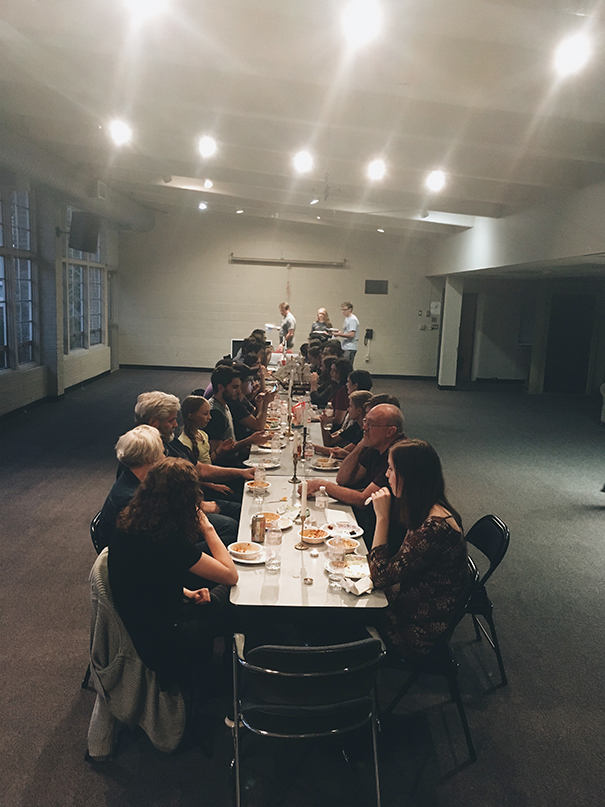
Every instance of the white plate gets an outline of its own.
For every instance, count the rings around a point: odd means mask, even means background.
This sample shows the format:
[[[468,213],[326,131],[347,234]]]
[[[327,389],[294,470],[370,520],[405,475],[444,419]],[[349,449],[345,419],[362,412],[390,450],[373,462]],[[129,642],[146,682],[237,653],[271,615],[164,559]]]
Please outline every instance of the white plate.
[[[245,565],[260,565],[265,563],[266,559],[266,550],[263,546],[260,553],[253,558],[243,559],[237,558],[231,555],[234,562]]]
[[[325,570],[329,573],[337,574],[342,571],[343,576],[349,579],[359,579],[365,576],[369,576],[369,567],[367,563],[367,559],[363,556],[355,555],[347,555],[346,558],[348,564],[350,558],[356,558],[361,557],[365,563],[355,564],[355,568],[349,568],[348,566],[343,570],[333,567],[332,563],[329,559],[325,565]]]
[[[316,545],[322,544],[328,536],[327,533],[322,527],[308,527],[305,524],[305,531],[312,530],[317,530],[322,532],[326,534],[321,537],[313,537],[307,536],[303,537],[301,529],[298,531],[298,535],[301,540],[305,543]]]
[[[320,464],[318,465],[315,460],[311,463],[310,467],[314,470],[329,472],[339,471],[340,466],[340,462],[336,462],[333,466],[328,466]]]
[[[242,463],[248,467],[256,467],[263,462],[263,467],[267,470],[272,470],[280,467],[280,464],[265,460],[255,460],[250,459],[246,460]]]
[[[269,448],[260,445],[256,447],[259,453],[267,454],[265,453],[271,453],[273,449],[269,447]],[[278,450],[282,450],[286,448],[286,443],[282,443],[284,444],[280,444],[280,449]]]
[[[332,521],[322,526],[329,531],[330,537],[346,537],[356,539],[360,537],[364,534],[364,530],[358,525],[352,522],[345,521],[337,522]]]
[[[325,544],[329,547],[333,547],[333,542],[338,541],[342,541],[345,545],[345,553],[355,553],[359,546],[359,541],[347,536],[336,535],[338,536],[328,537]]]

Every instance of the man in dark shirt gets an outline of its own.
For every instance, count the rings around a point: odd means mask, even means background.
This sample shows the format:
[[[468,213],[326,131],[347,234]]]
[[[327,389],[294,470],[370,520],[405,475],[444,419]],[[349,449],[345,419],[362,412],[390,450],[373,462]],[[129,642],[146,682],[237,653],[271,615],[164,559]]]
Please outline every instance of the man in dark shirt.
[[[250,445],[263,443],[265,439],[260,430],[255,430],[245,438],[238,440],[236,438],[234,422],[230,407],[231,403],[238,400],[241,386],[241,379],[239,374],[233,367],[219,366],[214,371],[212,375],[213,396],[210,400],[211,412],[211,419],[205,430],[209,438],[211,453],[215,451],[222,442],[230,439],[236,441],[231,451],[221,456],[221,464],[230,465],[240,463],[242,458],[246,458]]]

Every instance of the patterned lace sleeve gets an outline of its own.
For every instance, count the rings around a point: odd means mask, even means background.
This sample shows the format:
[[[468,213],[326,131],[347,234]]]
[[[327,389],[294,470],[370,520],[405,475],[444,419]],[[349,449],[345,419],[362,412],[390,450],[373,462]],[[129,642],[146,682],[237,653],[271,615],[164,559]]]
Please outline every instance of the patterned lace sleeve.
[[[442,531],[452,530],[443,519],[428,518],[417,530],[407,532],[400,549],[394,556],[389,557],[389,548],[385,545],[374,548],[369,554],[368,559],[372,579],[376,587],[383,589],[394,587],[405,588],[407,580],[416,578],[419,570],[431,563],[436,552],[439,552],[439,536]]]

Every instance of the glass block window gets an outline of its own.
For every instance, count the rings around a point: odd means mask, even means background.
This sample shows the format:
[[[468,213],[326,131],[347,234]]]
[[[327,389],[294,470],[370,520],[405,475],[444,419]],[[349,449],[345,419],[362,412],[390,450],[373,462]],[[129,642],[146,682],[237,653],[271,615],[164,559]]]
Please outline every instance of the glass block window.
[[[67,294],[68,312],[69,346],[70,351],[87,347],[86,343],[85,322],[85,309],[86,301],[84,276],[86,267],[69,263],[67,273]]]
[[[33,361],[33,335],[34,331],[32,261],[28,259],[17,258],[13,261],[15,265],[15,290],[18,364],[22,364]]]
[[[99,268],[91,267],[89,270],[89,321],[90,345],[94,345],[102,343],[103,339],[104,304],[104,271]]]
[[[8,338],[6,301],[6,295],[5,264],[4,257],[0,255],[0,369],[6,369],[8,366]]]
[[[13,190],[11,196],[11,224],[12,246],[15,250],[26,251],[31,251],[32,247],[29,194],[27,191]]]

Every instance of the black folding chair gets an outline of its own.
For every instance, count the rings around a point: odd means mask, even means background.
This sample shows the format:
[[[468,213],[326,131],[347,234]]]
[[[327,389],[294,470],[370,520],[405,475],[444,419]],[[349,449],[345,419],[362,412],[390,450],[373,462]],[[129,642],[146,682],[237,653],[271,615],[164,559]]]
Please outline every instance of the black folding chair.
[[[378,667],[385,653],[384,646],[376,631],[368,627],[369,638],[346,644],[314,647],[300,646],[259,646],[244,654],[245,635],[236,633],[233,644],[234,713],[234,763],[237,807],[241,806],[240,755],[240,733],[241,725],[256,735],[291,739],[318,738],[350,732],[369,723],[372,729],[376,801],[377,807],[381,805],[378,764],[375,683]]]
[[[450,641],[456,626],[466,614],[466,607],[478,584],[479,576],[474,562],[469,558],[470,577],[466,592],[455,611],[450,625],[430,652],[424,657],[417,659],[407,659],[400,656],[389,646],[384,666],[410,672],[398,693],[382,714],[390,714],[413,685],[420,675],[426,674],[444,677],[448,682],[451,698],[457,707],[467,744],[471,763],[477,758],[459,688],[457,678],[459,665],[450,646]]]
[[[106,545],[105,541],[101,537],[99,530],[101,511],[99,511],[93,518],[90,525],[90,536],[97,555],[99,555]],[[87,667],[84,677],[81,684],[81,689],[88,689],[91,672],[89,663]]]
[[[489,567],[481,578],[466,607],[466,613],[472,615],[477,641],[481,640],[483,634],[495,652],[501,677],[501,686],[505,686],[507,681],[493,618],[493,605],[486,591],[485,584],[502,560],[509,546],[510,534],[508,527],[498,518],[492,515],[486,515],[477,521],[469,531],[466,537],[467,542],[478,548],[489,561]],[[479,618],[483,617],[489,628],[489,632]]]

